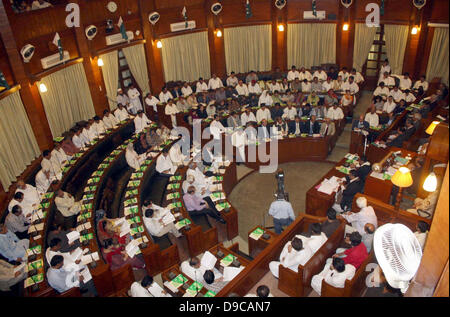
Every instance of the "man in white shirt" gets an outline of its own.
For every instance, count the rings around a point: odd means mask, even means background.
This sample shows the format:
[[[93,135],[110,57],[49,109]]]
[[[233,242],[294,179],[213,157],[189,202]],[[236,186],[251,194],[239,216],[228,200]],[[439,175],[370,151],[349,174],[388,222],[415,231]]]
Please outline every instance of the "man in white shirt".
[[[189,95],[193,94],[193,92],[191,86],[186,82],[184,82],[183,87],[182,86],[181,91],[184,97],[188,97]]]
[[[157,98],[150,93],[149,92],[146,96],[146,98],[144,100],[146,105],[152,108],[155,113],[157,113],[157,106],[160,102]]]
[[[388,99],[384,104],[383,108],[383,112],[389,113],[388,114],[393,112],[396,107],[396,105],[394,101],[392,96],[388,96]]]
[[[151,276],[146,275],[140,282],[136,281],[132,283],[129,293],[132,297],[171,297],[171,295],[166,292],[155,282]]]
[[[118,105],[121,104],[125,107],[130,103],[129,97],[128,96],[124,94],[123,90],[120,87],[118,90],[118,94],[116,100]]]
[[[278,279],[279,273],[279,265],[281,265],[294,271],[294,272],[298,272],[298,266],[306,264],[313,254],[309,248],[305,248],[301,239],[296,237],[291,241],[287,242],[282,251],[280,255],[279,261],[273,261],[269,263],[269,267],[272,274]]]
[[[182,152],[179,143],[176,143],[172,145],[169,151],[169,155],[172,162],[175,166],[187,165],[187,164],[189,160],[189,156],[185,156]]]
[[[175,219],[171,214],[170,210],[166,208],[162,208],[156,205],[149,201],[146,201],[143,206],[144,217],[143,218],[144,223],[147,230],[152,236],[161,237],[166,234],[170,232],[176,237],[181,237],[181,234],[175,227],[174,221]]]
[[[306,80],[308,79],[304,79],[301,86],[302,92],[303,93],[310,93],[311,91],[311,83]]]
[[[333,84],[331,78],[332,77],[328,77],[325,82],[322,83],[322,87],[324,92],[328,92],[329,90],[333,89]]]
[[[378,127],[379,123],[379,117],[377,113],[376,114],[376,109],[374,105],[372,104],[371,108],[369,113],[366,113],[364,120],[369,123],[369,126],[372,127]]]
[[[266,121],[272,120],[270,111],[266,106],[265,104],[262,104],[260,109],[257,110],[256,115],[256,119],[259,124],[263,119],[268,120]]]
[[[341,108],[336,105],[338,104],[334,103],[332,107],[329,108],[327,113],[326,117],[332,120],[340,120],[344,118],[344,114]]]
[[[138,134],[143,131],[151,124],[151,119],[150,121],[142,110],[139,110],[135,118],[134,119],[135,133]]]
[[[271,92],[275,92],[276,91],[280,92],[281,91],[281,87],[279,83],[277,82],[275,81],[277,80],[273,80],[267,84],[267,86]]]
[[[405,99],[405,94],[400,90],[398,86],[394,86],[394,88],[390,91],[389,95],[393,97],[394,102],[398,103],[403,99]]]
[[[269,106],[273,104],[273,100],[271,94],[273,93],[266,91],[268,90],[263,90],[263,91],[259,98],[258,102],[258,106],[262,106],[260,105],[264,104]]]
[[[116,128],[119,124],[119,120],[107,109],[105,109],[103,113],[104,113],[103,120],[102,120],[104,125],[106,129],[112,129]]]
[[[140,167],[145,160],[146,159],[145,155],[138,155],[136,151],[135,152],[133,144],[131,141],[127,146],[125,153],[125,158],[128,165],[135,170],[139,170]]]
[[[43,158],[41,162],[41,166],[44,173],[48,174],[51,179],[55,179],[60,180],[62,177],[60,166],[55,164],[55,160],[51,160],[51,152],[48,150],[44,150],[43,153]]]
[[[238,95],[242,96],[247,96],[249,95],[249,91],[247,85],[242,82],[244,81],[240,80],[239,80],[238,84],[235,88]]]
[[[29,184],[27,184],[22,180],[18,180],[17,182],[17,186],[16,193],[21,192],[23,195],[23,203],[31,206],[39,204],[40,200],[40,195],[37,189],[33,186]]]
[[[193,280],[202,283],[203,281],[203,275],[206,270],[206,268],[202,267],[201,264],[200,260],[198,257],[194,257],[189,260],[184,260],[186,261],[182,262],[180,268],[183,273]]]
[[[296,115],[297,115],[297,109],[292,106],[292,103],[290,103],[289,102],[288,107],[285,108],[283,112],[282,119],[289,120],[294,120]]]
[[[162,176],[168,177],[173,176],[177,168],[178,167],[174,166],[170,158],[167,148],[163,148],[162,152],[158,157],[156,163],[156,171]]]
[[[296,235],[296,237],[301,239],[305,248],[309,248],[311,250],[312,254],[315,254],[328,239],[326,235],[322,230],[321,225],[320,223],[314,223],[310,225],[311,233],[310,237],[307,237],[303,235]]]
[[[413,88],[414,89],[416,90],[420,88],[418,87],[422,87],[424,92],[426,92],[428,89],[429,85],[427,81],[425,80],[426,78],[423,74],[420,78],[420,80],[416,81]]]
[[[390,74],[391,72],[391,68],[389,64],[388,59],[385,59],[383,62],[383,64],[380,70],[380,77],[385,73],[386,73]]]
[[[245,108],[245,113],[244,111],[241,115],[241,124],[244,126],[246,126],[248,122],[257,122],[257,120],[253,112],[251,112],[249,108]]]
[[[56,196],[55,201],[55,203],[57,208],[61,213],[64,217],[70,217],[76,215],[80,213],[82,204],[81,201],[75,201],[74,197],[68,193],[63,191],[64,190],[59,189]]]
[[[159,95],[159,101],[162,103],[166,103],[170,100],[173,99],[173,95],[171,93],[165,85]]]
[[[165,114],[171,117],[171,122],[173,127],[176,127],[177,125],[176,114],[180,112],[177,106],[173,102],[172,100],[169,100],[166,105],[165,108]]]
[[[364,81],[364,78],[360,72],[357,72],[355,68],[353,68],[351,72],[351,77],[352,75],[354,77],[354,81],[359,85]]]
[[[414,234],[418,241],[423,251],[427,237],[429,228],[429,224],[423,221],[419,221],[416,227],[416,232],[414,232]]]
[[[51,180],[49,174],[43,173],[45,172],[41,169],[36,175],[35,180],[37,192],[41,195],[45,193],[46,193],[51,184]]]
[[[130,108],[132,113],[135,114],[139,111],[142,110],[143,110],[141,102],[139,96],[140,98],[140,94],[136,87],[132,84],[129,87],[128,91],[127,93],[130,100],[131,107]]]
[[[355,276],[356,270],[354,266],[350,264],[345,264],[344,260],[338,257],[328,259],[323,270],[320,273],[313,276],[311,282],[311,286],[317,294],[321,295],[322,280],[331,286],[338,288],[344,288],[346,280],[350,280]]]
[[[296,66],[294,65],[293,65],[287,75],[287,79],[288,81],[292,81],[296,79],[296,78],[300,78],[300,73],[296,70]]]
[[[342,85],[342,90],[347,91],[345,90],[349,90],[352,95],[354,95],[358,93],[359,92],[359,88],[358,83],[357,85],[355,81],[354,83],[354,78],[353,76],[349,76],[348,80]]]
[[[102,120],[101,120],[99,116],[94,116],[93,120],[95,121],[92,124],[92,128],[96,131],[96,135],[99,136],[106,133],[106,129],[104,125]]]
[[[299,74],[299,78],[302,82],[303,81],[306,79],[308,81],[312,81],[312,76],[310,72],[306,70],[305,69],[303,66],[300,70]]]
[[[417,99],[412,92],[411,93],[409,89],[408,89],[404,91],[405,93],[405,101],[408,103],[414,102]]]
[[[224,127],[220,121],[220,119],[219,115],[215,114],[214,116],[214,120],[211,122],[210,127],[210,132],[215,140],[220,142],[221,134],[225,132],[225,128]]]
[[[55,143],[54,148],[51,152],[51,159],[52,163],[54,166],[58,166],[58,169],[61,170],[67,162],[68,160],[67,156],[61,147],[61,143]]]
[[[412,81],[410,77],[408,72],[405,72],[402,77],[398,78],[400,79],[400,85],[399,85],[401,90],[411,89],[412,83]]]
[[[350,75],[350,74],[347,69],[346,67],[343,67],[341,71],[338,74],[339,77],[340,75],[342,79],[345,83],[347,81]]]
[[[226,83],[227,81],[227,86],[230,86],[235,87],[238,83],[238,78],[235,76],[235,72],[232,71],[229,77],[228,76]]]
[[[326,73],[322,68],[323,67],[319,67],[318,70],[315,71],[313,75],[313,77],[317,77],[319,81],[325,81],[327,78],[328,77]]]
[[[389,76],[389,75],[386,71],[379,79],[378,84],[383,81],[385,85],[386,86],[390,86],[390,87],[395,85],[395,81],[393,77]]]
[[[255,81],[252,81],[250,85],[248,87],[248,91],[251,95],[252,94],[260,95],[262,92],[260,85]]]
[[[201,92],[207,92],[208,90],[208,86],[206,82],[204,81],[202,77],[201,76],[196,84],[196,92],[197,94]]]
[[[239,163],[245,162],[245,146],[247,143],[247,135],[242,128],[239,129],[233,133],[232,138],[232,145],[237,148],[237,152],[236,161]]]
[[[33,205],[31,205],[27,203],[25,203],[24,199],[24,195],[22,192],[18,192],[14,194],[13,199],[9,202],[8,207],[8,212],[12,212],[13,208],[17,205],[21,207],[21,211],[22,210],[25,217],[28,218],[30,217],[32,213],[34,208]]]
[[[380,96],[384,99],[382,100],[386,100],[390,92],[388,87],[386,87],[384,81],[380,82],[378,86],[375,90],[373,94],[375,96]]]
[[[82,149],[86,146],[86,143],[83,137],[81,136],[82,130],[81,128],[77,129],[76,129],[74,134],[72,138],[72,141],[77,148]]]
[[[220,78],[217,77],[216,74],[212,74],[212,79],[211,77],[208,83],[208,89],[211,89],[214,90],[224,86]]]
[[[122,104],[118,104],[118,108],[114,111],[114,115],[119,122],[125,121],[130,118],[130,115],[126,109]]]
[[[351,223],[352,226],[346,225],[345,234],[354,232],[355,230],[359,232],[362,236],[365,234],[364,226],[368,223],[372,224],[377,229],[377,217],[374,210],[372,206],[367,206],[367,199],[364,197],[358,197],[356,201],[356,205],[360,208],[360,211],[356,213],[350,212],[343,213],[341,216],[349,223]]]

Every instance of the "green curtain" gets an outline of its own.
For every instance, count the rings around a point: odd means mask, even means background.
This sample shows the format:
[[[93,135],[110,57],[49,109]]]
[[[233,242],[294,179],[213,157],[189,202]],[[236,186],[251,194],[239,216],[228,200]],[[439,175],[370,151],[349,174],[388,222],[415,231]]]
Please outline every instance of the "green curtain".
[[[9,187],[31,162],[41,154],[24,107],[18,91],[0,100],[0,180],[5,191],[7,191]]]
[[[362,68],[368,57],[369,52],[374,40],[377,28],[373,27],[368,27],[362,23],[355,23],[355,38],[354,43],[353,62],[353,66],[358,72],[362,72]]]
[[[64,132],[71,128],[75,123],[81,120],[85,120],[94,116],[95,112],[88,84],[82,63],[79,63],[65,68],[50,75],[43,78],[38,84],[44,83],[47,88],[47,92],[40,92],[46,115],[53,137],[59,136]]]
[[[210,69],[210,61],[208,39],[207,31],[203,31],[184,35],[170,37],[161,40],[162,44],[162,58],[164,71],[165,81],[176,81],[180,80],[185,81],[193,81],[198,80],[199,77],[208,78],[211,76]]]
[[[288,24],[287,31],[287,54],[288,68],[295,64],[298,68],[302,67],[309,68],[327,63],[335,63],[336,57],[336,23],[295,23],[293,24]]]
[[[427,80],[430,81],[435,77],[440,77],[442,82],[448,85],[449,83],[449,28],[435,28],[432,45],[429,58],[427,67],[426,76]]]
[[[150,92],[148,72],[147,64],[145,55],[144,44],[139,44],[128,47],[122,49],[132,74],[142,92],[143,96]]]
[[[257,71],[267,71],[271,70],[272,60],[272,30],[271,25],[267,24],[263,25],[247,26],[242,27],[224,28],[224,43],[227,73],[233,71],[237,73],[244,73],[252,70]]]
[[[387,58],[388,58],[391,69],[391,74],[402,74],[403,67],[403,63],[407,41],[408,37],[409,27],[408,25],[392,25],[386,24],[384,26],[385,42]]]
[[[110,108],[111,111],[117,108],[117,104],[116,100],[119,78],[118,55],[118,52],[116,49],[115,51],[98,56],[102,59],[104,64],[101,68],[106,89],[107,96]]]

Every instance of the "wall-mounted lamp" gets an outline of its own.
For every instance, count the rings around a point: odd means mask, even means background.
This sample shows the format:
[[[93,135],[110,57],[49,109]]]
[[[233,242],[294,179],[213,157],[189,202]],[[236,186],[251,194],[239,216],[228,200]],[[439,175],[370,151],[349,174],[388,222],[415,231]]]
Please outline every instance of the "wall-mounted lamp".
[[[44,93],[47,92],[47,88],[45,84],[43,83],[42,82],[39,86],[39,88],[40,92]]]
[[[223,35],[221,30],[219,28],[216,32],[216,36],[219,38],[223,36],[221,35]]]
[[[102,58],[98,58],[97,63],[98,66],[100,67],[104,66],[104,62],[103,62]]]
[[[162,48],[162,43],[159,39],[156,43],[157,48]]]
[[[416,35],[420,29],[418,26],[414,26],[411,30],[411,33],[412,35]]]
[[[278,29],[280,32],[284,32],[284,28],[285,29],[283,24],[278,24]]]
[[[348,31],[349,29],[349,24],[348,23],[344,23],[343,26],[343,31]]]

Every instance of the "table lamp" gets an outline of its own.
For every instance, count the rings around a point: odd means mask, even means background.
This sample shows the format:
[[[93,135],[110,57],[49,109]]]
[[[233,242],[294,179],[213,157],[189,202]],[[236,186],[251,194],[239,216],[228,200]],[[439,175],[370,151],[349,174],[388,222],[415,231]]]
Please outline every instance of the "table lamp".
[[[427,177],[423,185],[423,189],[429,192],[433,192],[436,190],[437,186],[437,178],[434,172],[431,172]]]
[[[430,135],[432,135],[435,129],[440,122],[438,121],[433,121],[428,127],[425,132]]]
[[[395,208],[397,210],[399,209],[401,200],[402,192],[403,188],[411,186],[413,183],[412,177],[410,171],[407,167],[400,167],[394,175],[392,176],[391,181],[393,184],[399,187],[399,191],[396,199]]]

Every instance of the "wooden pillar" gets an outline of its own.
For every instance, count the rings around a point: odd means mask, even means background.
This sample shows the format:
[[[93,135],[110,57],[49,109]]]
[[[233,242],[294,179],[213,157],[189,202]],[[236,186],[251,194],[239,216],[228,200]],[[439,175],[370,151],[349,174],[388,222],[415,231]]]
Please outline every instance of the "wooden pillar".
[[[290,69],[291,65],[287,65],[287,7],[280,10],[273,5],[271,5],[272,27],[272,70],[278,67],[283,71]],[[281,23],[284,27],[284,31],[279,31],[278,26]]]
[[[109,108],[109,104],[106,95],[106,90],[100,70],[93,56],[91,56],[89,45],[89,41],[86,37],[84,29],[85,24],[83,20],[83,14],[80,15],[80,23],[81,27],[74,27],[75,37],[80,55],[83,59],[83,65],[88,83],[96,115],[102,116],[105,109]],[[77,4],[81,7],[81,0],[72,0],[72,2]]]
[[[427,1],[427,4],[420,10],[424,10],[421,15],[420,22],[421,27],[420,34],[416,35],[416,37],[419,36],[418,40],[417,49],[414,62],[414,72],[411,74],[412,78],[418,79],[422,74],[425,74],[428,62],[429,55],[431,50],[432,39],[434,34],[434,28],[430,28],[427,24],[431,17],[432,10],[433,6],[433,1]]]
[[[147,63],[147,67],[149,72],[150,84],[150,88],[153,95],[154,95],[160,92],[162,87],[165,83],[163,71],[161,55],[161,51],[156,45],[156,39],[154,35],[154,29],[148,19],[148,14],[155,10],[156,6],[154,0],[139,0],[139,9],[140,15],[143,34],[144,38],[146,39],[146,43],[144,45],[146,55]]]
[[[206,23],[208,30],[208,36],[211,70],[211,74],[215,73],[218,77],[223,78],[227,77],[226,66],[224,48],[224,31],[221,27],[220,18],[220,14],[217,16],[211,12],[211,8],[212,4],[216,2],[215,0],[209,0],[205,2],[205,7],[204,7],[206,18]],[[222,37],[216,37],[216,29],[219,29],[222,33]]]
[[[53,138],[48,123],[38,89],[36,84],[31,85],[30,80],[26,74],[22,59],[17,48],[17,46],[7,14],[7,9],[10,14],[14,14],[9,7],[5,9],[3,2],[0,0],[0,35],[5,47],[15,82],[21,86],[20,95],[30,122],[39,147],[41,150],[52,147],[52,142]]]
[[[353,66],[353,53],[354,47],[355,25],[355,14],[356,6],[354,3],[350,8],[346,8],[341,5],[339,5],[338,17],[336,33],[336,64],[339,65],[339,68],[346,67],[350,70]],[[346,22],[349,26],[349,29],[346,31],[343,30],[343,26]]]

